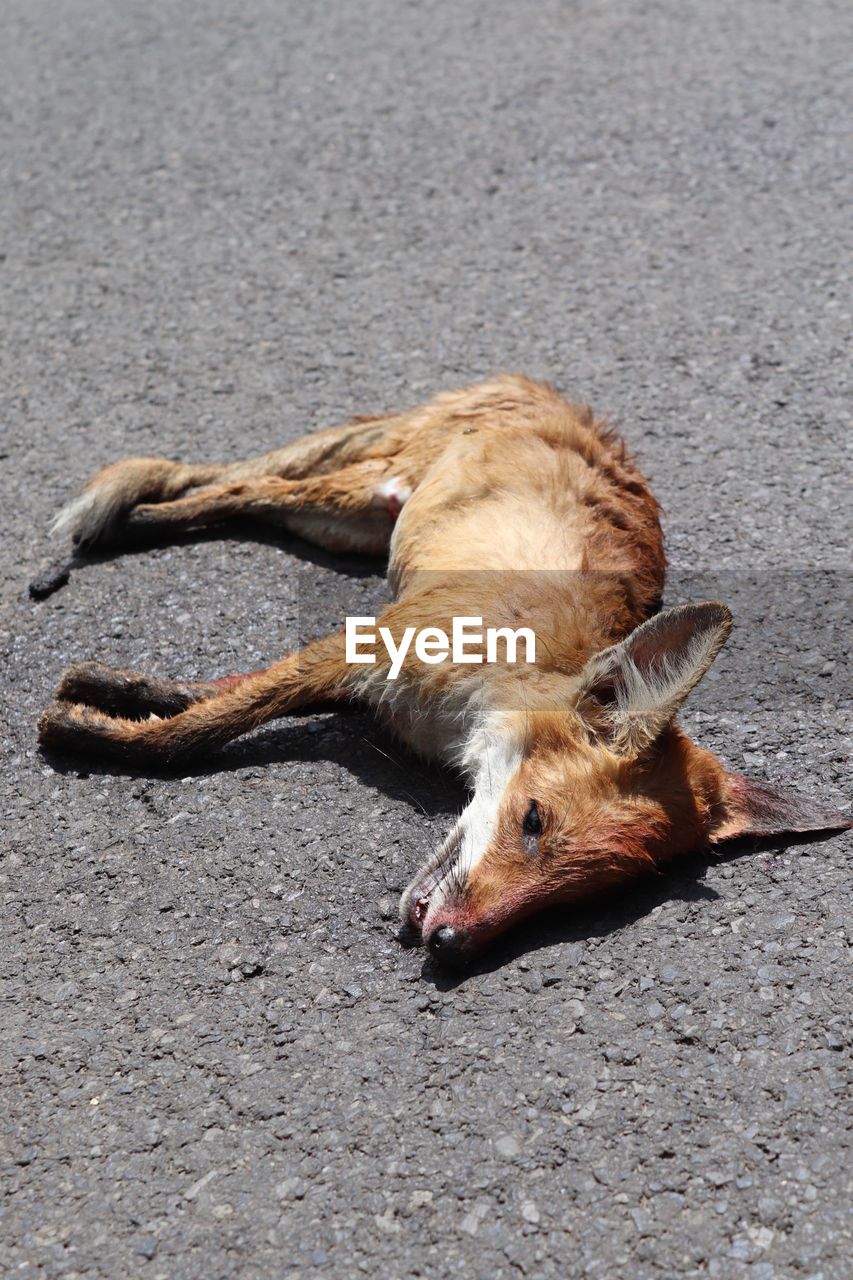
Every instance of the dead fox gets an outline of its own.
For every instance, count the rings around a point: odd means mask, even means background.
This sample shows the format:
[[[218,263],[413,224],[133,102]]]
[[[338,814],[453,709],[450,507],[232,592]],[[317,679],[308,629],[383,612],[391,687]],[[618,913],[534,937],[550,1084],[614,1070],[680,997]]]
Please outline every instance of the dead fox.
[[[677,710],[725,644],[733,622],[727,606],[712,600],[656,612],[664,584],[665,561],[658,503],[616,434],[545,384],[510,375],[444,395],[408,413],[363,419],[313,434],[262,457],[237,463],[189,465],[153,458],[130,459],[103,469],[55,521],[80,549],[106,545],[129,531],[168,533],[249,515],[333,550],[387,555],[394,600],[379,620],[398,648],[408,628],[449,631],[455,618],[475,618],[496,629],[530,628],[537,640],[536,662],[425,661],[409,648],[393,681],[387,653],[371,664],[347,661],[344,631],[309,645],[262,671],[205,682],[170,681],[87,663],[69,668],[38,727],[42,745],[155,765],[204,754],[272,719],[321,703],[357,700],[416,752],[460,768],[472,795],[449,837],[401,896],[401,918],[443,963],[462,963],[514,923],[544,906],[583,899],[701,847],[740,836],[849,827],[851,819],[727,770],[674,723]]]

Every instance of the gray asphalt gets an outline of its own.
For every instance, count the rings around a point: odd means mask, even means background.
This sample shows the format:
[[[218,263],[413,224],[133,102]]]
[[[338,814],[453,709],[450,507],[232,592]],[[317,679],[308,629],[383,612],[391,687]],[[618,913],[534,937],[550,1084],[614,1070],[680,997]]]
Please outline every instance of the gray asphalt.
[[[850,522],[841,481],[851,438],[844,261],[850,238],[849,108],[842,60],[851,22],[842,0],[625,0],[297,2],[6,0],[0,54],[0,290],[2,294],[2,725],[3,1217],[0,1271],[13,1276],[190,1278],[253,1277],[733,1277],[831,1280],[850,1275],[850,1008],[845,967],[850,835],[747,850],[526,927],[463,982],[444,981],[394,939],[396,896],[462,800],[456,782],[409,759],[361,717],[301,719],[263,732],[196,774],[147,778],[38,755],[34,723],[65,664],[85,656],[182,677],[260,666],[380,590],[377,576],[337,575],[297,546],[236,535],[91,562],[43,604],[29,600],[25,585],[49,553],[48,519],[94,468],[133,452],[197,458],[245,456],[351,414],[406,405],[506,367],[546,377],[612,415],[636,450],[666,508],[673,600],[719,591],[736,612],[738,632],[685,720],[733,769],[790,781],[837,804],[849,797]]]

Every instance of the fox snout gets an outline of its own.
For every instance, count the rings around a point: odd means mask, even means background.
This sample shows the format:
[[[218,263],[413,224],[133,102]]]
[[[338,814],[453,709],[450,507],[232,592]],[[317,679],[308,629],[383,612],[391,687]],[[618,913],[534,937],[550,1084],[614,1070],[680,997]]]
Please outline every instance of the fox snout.
[[[451,915],[451,919],[443,919],[433,927],[421,939],[435,961],[443,968],[451,970],[464,970],[496,935],[501,929],[492,929],[467,923],[463,917],[456,918]]]
[[[450,967],[456,967],[466,962],[469,938],[464,929],[456,928],[449,924],[441,924],[430,935],[427,944],[431,953],[441,964]]]
[[[466,875],[456,866],[449,870],[431,887],[429,878],[411,887],[401,902],[402,934],[409,942],[420,942],[442,968],[463,969],[503,932],[543,904],[538,894],[519,894],[508,887],[492,886],[486,902],[478,891],[480,879],[475,872]]]
[[[465,912],[453,913],[451,908],[448,919],[443,918],[423,937],[423,941],[433,958],[444,968],[460,970],[466,967],[498,936],[530,912],[503,912],[499,918],[486,918],[481,921],[470,919]]]

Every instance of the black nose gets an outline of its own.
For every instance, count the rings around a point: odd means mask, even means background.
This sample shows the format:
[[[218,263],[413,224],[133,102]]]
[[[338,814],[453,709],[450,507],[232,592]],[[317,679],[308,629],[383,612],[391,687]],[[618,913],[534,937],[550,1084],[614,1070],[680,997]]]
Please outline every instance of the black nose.
[[[432,932],[428,940],[428,946],[431,953],[440,963],[455,966],[460,965],[463,959],[463,950],[465,935],[448,924],[443,924]]]

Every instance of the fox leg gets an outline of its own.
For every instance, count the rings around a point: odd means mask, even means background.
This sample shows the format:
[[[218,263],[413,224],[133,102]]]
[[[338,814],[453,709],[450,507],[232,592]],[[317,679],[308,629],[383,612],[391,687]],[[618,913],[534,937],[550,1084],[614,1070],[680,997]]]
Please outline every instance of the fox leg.
[[[369,458],[387,458],[396,454],[412,435],[412,414],[355,418],[339,427],[329,428],[308,434],[278,449],[246,461],[227,464],[223,469],[222,479],[232,481],[272,476],[286,479],[301,479],[328,474]]]
[[[345,660],[344,635],[329,636],[286,658],[258,674],[252,674],[208,698],[196,701],[167,719],[145,719],[115,718],[91,707],[67,701],[57,701],[45,710],[38,725],[41,745],[53,749],[92,753],[115,759],[165,765],[185,759],[206,755],[229,741],[273,719],[331,699],[349,697],[346,681],[351,670]]]
[[[95,475],[81,495],[63,508],[53,525],[54,531],[71,535],[76,548],[83,549],[108,542],[129,512],[141,505],[167,504],[188,495],[198,486],[244,484],[271,477],[294,482],[342,475],[361,463],[383,463],[389,467],[389,478],[399,471],[406,485],[413,486],[412,470],[417,480],[445,447],[449,434],[473,432],[502,419],[530,401],[531,395],[551,395],[523,379],[505,376],[460,392],[440,394],[426,404],[398,415],[356,419],[342,426],[311,433],[282,448],[248,460],[222,464],[184,464],[157,458],[133,458],[113,464]],[[303,535],[332,547],[339,546],[306,530]]]
[[[131,458],[112,464],[96,474],[80,495],[61,510],[53,524],[53,533],[70,535],[75,546],[81,550],[108,543],[114,533],[120,529],[128,512],[140,504],[166,503],[178,499],[200,486],[245,483],[267,477],[296,480],[330,474],[368,458],[388,459],[405,446],[414,429],[410,416],[359,419],[343,426],[315,432],[275,451],[247,460],[223,464],[210,463],[186,464],[155,457]]]
[[[135,718],[150,715],[165,717],[177,714],[195,703],[217,696],[241,682],[263,672],[258,671],[206,681],[171,680],[136,672],[114,669],[95,661],[76,664],[65,671],[56,692],[57,701],[89,705],[111,715]]]
[[[199,490],[176,501],[136,506],[124,520],[131,529],[157,533],[218,523],[233,517],[249,516],[283,526],[329,549],[375,554],[386,551],[397,513],[389,498],[396,490],[381,481],[388,464],[378,459],[354,465],[331,475],[296,481],[282,480],[271,476]],[[173,716],[200,702],[206,701],[263,672],[255,672],[208,681],[174,681],[130,671],[112,669],[95,661],[72,665],[62,676],[56,695],[58,701],[71,704],[85,704],[108,713],[138,719],[141,715]]]
[[[386,459],[375,458],[356,463],[337,472],[295,480],[269,476],[200,489],[175,501],[135,506],[124,522],[130,531],[159,533],[214,524],[243,515],[282,527],[330,550],[382,555],[387,550],[397,514],[410,488],[404,477],[393,477],[390,489],[388,481],[393,465]]]

